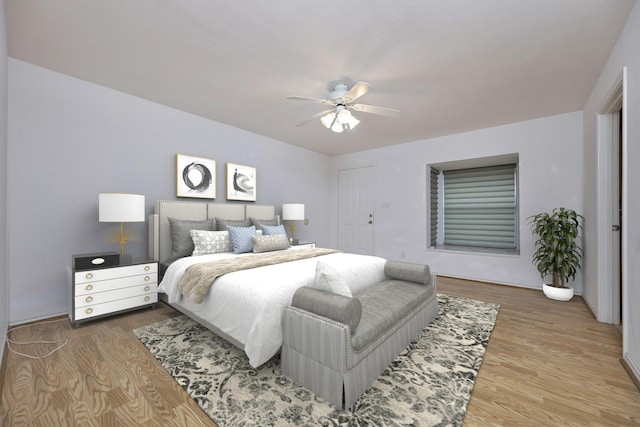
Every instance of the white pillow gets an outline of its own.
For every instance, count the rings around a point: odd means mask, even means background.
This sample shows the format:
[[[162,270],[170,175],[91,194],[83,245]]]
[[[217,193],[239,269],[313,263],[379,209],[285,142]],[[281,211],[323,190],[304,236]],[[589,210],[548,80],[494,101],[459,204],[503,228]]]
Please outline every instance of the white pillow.
[[[194,230],[189,231],[194,244],[194,249],[192,256],[211,254],[225,252],[231,252],[232,249],[228,231],[216,231]]]
[[[319,289],[331,292],[348,297],[352,297],[351,291],[346,282],[340,273],[332,267],[322,261],[318,261],[316,268],[315,283],[315,287]]]

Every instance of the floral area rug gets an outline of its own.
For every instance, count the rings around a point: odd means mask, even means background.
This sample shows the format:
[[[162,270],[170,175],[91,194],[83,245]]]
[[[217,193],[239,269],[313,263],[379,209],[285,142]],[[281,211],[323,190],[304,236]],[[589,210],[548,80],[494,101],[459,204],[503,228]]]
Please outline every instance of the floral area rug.
[[[184,315],[133,330],[139,339],[170,374],[220,427],[231,426],[458,426],[462,425],[470,396],[499,310],[499,305],[458,297],[439,294],[439,314],[420,336],[403,351],[353,406],[351,411],[341,411],[306,389],[297,385],[281,373],[279,355],[257,369],[251,367],[245,354],[234,346]]]

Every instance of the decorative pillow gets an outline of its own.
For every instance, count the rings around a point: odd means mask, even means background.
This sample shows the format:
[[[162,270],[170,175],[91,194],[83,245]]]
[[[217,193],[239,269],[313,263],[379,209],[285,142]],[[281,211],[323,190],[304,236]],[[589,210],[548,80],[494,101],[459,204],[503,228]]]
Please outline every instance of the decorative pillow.
[[[384,272],[387,277],[391,279],[413,282],[420,284],[429,285],[431,280],[430,269],[429,265],[397,261],[386,261],[384,268]]]
[[[262,225],[274,226],[278,225],[278,221],[277,218],[269,219],[257,219],[253,217],[250,217],[251,224],[255,226],[257,230],[261,230],[262,229]]]
[[[287,240],[286,235],[279,234],[275,235],[257,235],[252,236],[253,246],[253,252],[257,253],[288,249],[289,245]]]
[[[241,227],[227,226],[227,230],[229,231],[229,237],[231,242],[232,252],[236,254],[250,252],[252,252],[253,248],[253,242],[252,237],[256,234],[256,230],[255,226]]]
[[[331,292],[348,297],[352,297],[351,291],[346,282],[339,272],[332,267],[322,261],[318,261],[316,268],[315,283],[315,288]]]
[[[172,252],[173,256],[182,256],[182,257],[191,255],[194,249],[194,244],[190,235],[190,230],[194,229],[199,230],[208,230],[210,231],[215,229],[215,224],[213,219],[201,220],[184,220],[168,217],[170,232],[172,243]]]
[[[284,234],[286,237],[286,231],[283,225],[271,225],[263,223],[262,223],[261,227],[264,235],[269,235]]]
[[[228,231],[214,231],[194,230],[190,230],[190,234],[194,244],[194,249],[192,256],[211,254],[225,252],[231,252],[232,250]]]
[[[266,224],[262,224],[262,231],[263,235],[280,235],[280,234],[284,235],[287,240],[289,248],[290,246],[289,242],[284,225],[271,226]]]
[[[248,218],[240,220],[229,220],[217,217],[215,217],[216,222],[218,231],[223,231],[227,230],[227,226],[242,227],[248,227],[252,225],[250,220]]]

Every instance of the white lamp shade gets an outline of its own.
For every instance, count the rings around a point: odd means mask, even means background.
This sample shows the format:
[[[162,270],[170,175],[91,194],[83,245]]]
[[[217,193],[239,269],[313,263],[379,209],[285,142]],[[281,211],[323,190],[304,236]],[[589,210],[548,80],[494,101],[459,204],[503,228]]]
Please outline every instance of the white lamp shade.
[[[305,218],[304,208],[304,204],[282,204],[282,220],[304,220]]]
[[[332,131],[336,133],[340,133],[343,132],[343,125],[336,120],[332,127],[331,128]]]
[[[334,121],[335,117],[335,113],[333,112],[331,112],[321,117],[321,122],[326,128],[330,129],[331,127],[331,125]]]
[[[343,109],[338,113],[337,117],[337,121],[342,124],[348,124],[352,116],[349,110],[345,109]]]
[[[117,193],[99,193],[99,222],[145,222],[145,196],[137,194]]]
[[[359,120],[352,115],[351,115],[348,122],[349,129],[354,129],[360,122]]]

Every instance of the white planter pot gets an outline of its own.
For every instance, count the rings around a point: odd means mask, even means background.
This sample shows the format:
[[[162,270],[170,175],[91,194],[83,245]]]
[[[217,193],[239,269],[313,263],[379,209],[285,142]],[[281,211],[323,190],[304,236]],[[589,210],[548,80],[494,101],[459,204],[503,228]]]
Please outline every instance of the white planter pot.
[[[554,287],[543,283],[543,292],[548,298],[560,301],[568,301],[572,299],[574,292],[573,287],[560,288]]]

